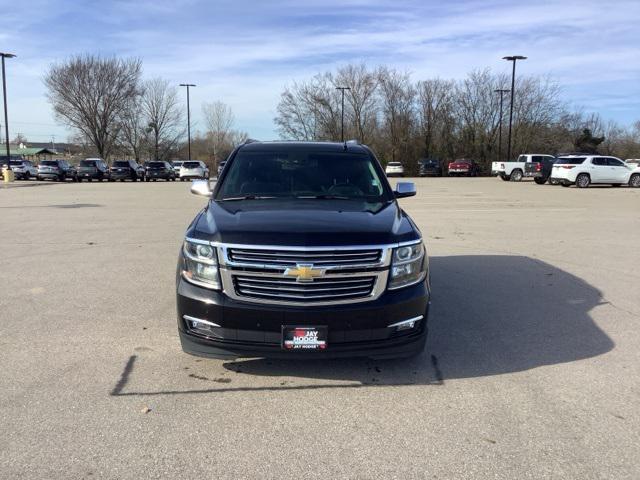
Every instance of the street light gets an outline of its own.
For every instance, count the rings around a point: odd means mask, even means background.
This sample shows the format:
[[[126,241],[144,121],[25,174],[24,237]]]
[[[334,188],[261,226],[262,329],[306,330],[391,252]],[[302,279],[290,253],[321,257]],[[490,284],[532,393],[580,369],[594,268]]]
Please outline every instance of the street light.
[[[336,89],[341,91],[342,96],[341,109],[341,142],[344,142],[344,100],[345,90],[350,90],[350,87],[336,87]]]
[[[511,99],[510,106],[510,118],[509,122],[508,145],[508,151],[507,160],[510,161],[511,159],[512,126],[513,112],[514,99],[515,85],[515,80],[516,60],[524,60],[528,58],[524,56],[517,55],[513,56],[506,56],[502,59],[513,62],[512,71]]]
[[[2,76],[3,90],[4,106],[5,128],[5,137],[7,160],[6,159],[7,167],[7,171],[11,171],[10,162],[10,156],[9,133],[8,122],[7,99],[6,83],[5,68],[5,58],[14,58],[16,55],[9,53],[4,53],[0,52],[0,57],[2,57]]]
[[[187,106],[188,128],[188,160],[191,160],[191,149],[190,122],[190,106],[189,91],[190,87],[194,87],[197,85],[193,84],[181,84],[179,85],[187,88]]]
[[[503,109],[503,94],[511,91],[508,89],[497,89],[493,91],[500,94],[500,98],[499,121],[499,131],[498,154],[498,161],[502,160],[501,152],[502,144],[502,131]]]

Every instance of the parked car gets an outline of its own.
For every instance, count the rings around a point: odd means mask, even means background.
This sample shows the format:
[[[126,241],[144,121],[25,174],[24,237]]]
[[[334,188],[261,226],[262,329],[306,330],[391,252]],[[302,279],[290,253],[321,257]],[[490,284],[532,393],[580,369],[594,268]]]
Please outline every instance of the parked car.
[[[254,142],[240,145],[229,157],[225,173],[212,192],[209,181],[193,181],[191,192],[212,198],[189,225],[178,260],[176,286],[178,331],[183,350],[193,355],[213,357],[262,357],[309,358],[355,357],[387,358],[412,356],[421,352],[425,346],[430,295],[428,259],[420,231],[398,203],[400,198],[416,195],[414,183],[399,182],[394,192],[372,150],[361,144],[294,142]]]
[[[640,167],[627,164],[616,157],[597,155],[572,155],[559,157],[553,166],[551,177],[563,186],[567,187],[574,184],[580,188],[585,188],[592,184],[609,184],[616,186],[627,184],[633,187],[640,187]]]
[[[10,160],[10,165],[12,170],[14,171],[15,179],[24,180],[33,179],[37,178],[38,172],[38,168],[29,160]],[[6,168],[6,164],[2,166]]]
[[[443,170],[441,162],[437,159],[421,159],[419,162],[419,177],[432,176],[443,176]]]
[[[144,181],[145,169],[134,160],[118,160],[113,162],[112,166],[110,169],[110,181],[115,181],[117,180],[124,181],[128,179],[132,181]]]
[[[226,161],[221,161],[217,169],[217,177],[219,177],[221,175],[222,171],[223,170],[226,163]]]
[[[458,159],[448,164],[448,176],[475,176],[479,173],[479,168],[475,161],[467,159]]]
[[[521,181],[524,176],[534,176],[535,171],[527,172],[526,165],[528,163],[537,163],[545,160],[548,161],[555,159],[554,155],[538,154],[524,154],[519,156],[516,161],[507,161],[493,162],[491,172],[492,176],[499,176],[504,181],[513,181],[517,182]]]
[[[78,181],[86,180],[90,182],[93,180],[102,181],[111,179],[109,169],[105,161],[100,158],[88,158],[84,160],[81,160],[77,170]]]
[[[176,177],[175,171],[173,167],[169,162],[165,161],[152,161],[147,164],[145,175],[145,181],[155,181],[159,179],[163,179],[166,181],[175,181]]]
[[[385,169],[385,173],[387,177],[403,177],[404,175],[404,168],[401,162],[388,162],[388,163]]]
[[[66,160],[56,159],[58,160],[42,160],[38,166],[37,179],[40,180],[46,180],[48,179],[56,181],[64,181],[69,178],[77,182],[78,178],[78,174],[76,168],[68,163]]]
[[[209,168],[204,162],[200,161],[184,161],[181,166],[179,176],[181,181],[192,179],[209,179]]]
[[[550,179],[553,166],[557,158],[547,155],[533,155],[531,161],[525,162],[524,167],[524,177],[533,177],[535,183],[541,185],[545,184],[547,182],[554,184]]]
[[[175,172],[177,176],[179,176],[181,167],[184,162],[185,161],[172,161],[170,162],[173,167],[174,171]]]

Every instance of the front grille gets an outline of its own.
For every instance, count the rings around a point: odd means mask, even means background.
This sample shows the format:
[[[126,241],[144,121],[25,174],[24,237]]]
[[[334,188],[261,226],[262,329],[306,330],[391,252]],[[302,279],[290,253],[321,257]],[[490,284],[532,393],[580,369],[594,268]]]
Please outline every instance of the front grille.
[[[323,301],[344,300],[367,297],[371,295],[376,281],[377,276],[352,276],[316,279],[311,282],[299,282],[294,279],[284,278],[280,276],[252,276],[239,274],[232,277],[235,291],[238,296],[259,299],[269,299],[279,301],[287,301],[299,303]]]
[[[228,257],[230,261],[245,264],[278,266],[287,267],[299,264],[312,264],[316,266],[337,266],[346,267],[350,266],[375,265],[380,261],[382,252],[380,249],[362,250],[316,250],[310,251],[276,250],[233,248],[228,248]]]

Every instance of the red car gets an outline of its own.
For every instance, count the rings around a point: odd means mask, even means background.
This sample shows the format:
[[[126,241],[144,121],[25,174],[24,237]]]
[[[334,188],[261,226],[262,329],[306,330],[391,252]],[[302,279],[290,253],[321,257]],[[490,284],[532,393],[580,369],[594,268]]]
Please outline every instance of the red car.
[[[458,159],[448,164],[448,176],[476,176],[479,170],[477,164],[472,160],[462,159]]]

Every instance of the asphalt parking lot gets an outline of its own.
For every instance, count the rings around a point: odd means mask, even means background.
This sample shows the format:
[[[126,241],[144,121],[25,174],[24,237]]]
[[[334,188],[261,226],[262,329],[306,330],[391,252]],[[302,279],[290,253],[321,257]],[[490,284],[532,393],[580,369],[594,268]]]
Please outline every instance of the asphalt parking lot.
[[[433,293],[428,351],[416,359],[398,361],[349,360],[299,363],[258,359],[223,361],[194,358],[181,352],[176,330],[174,282],[176,256],[185,228],[206,200],[190,195],[186,183],[0,184],[0,477],[4,479],[43,478],[353,478],[640,479],[640,189],[600,187],[583,190],[500,181],[494,178],[417,179],[418,196],[400,201],[422,230],[431,258]]]

